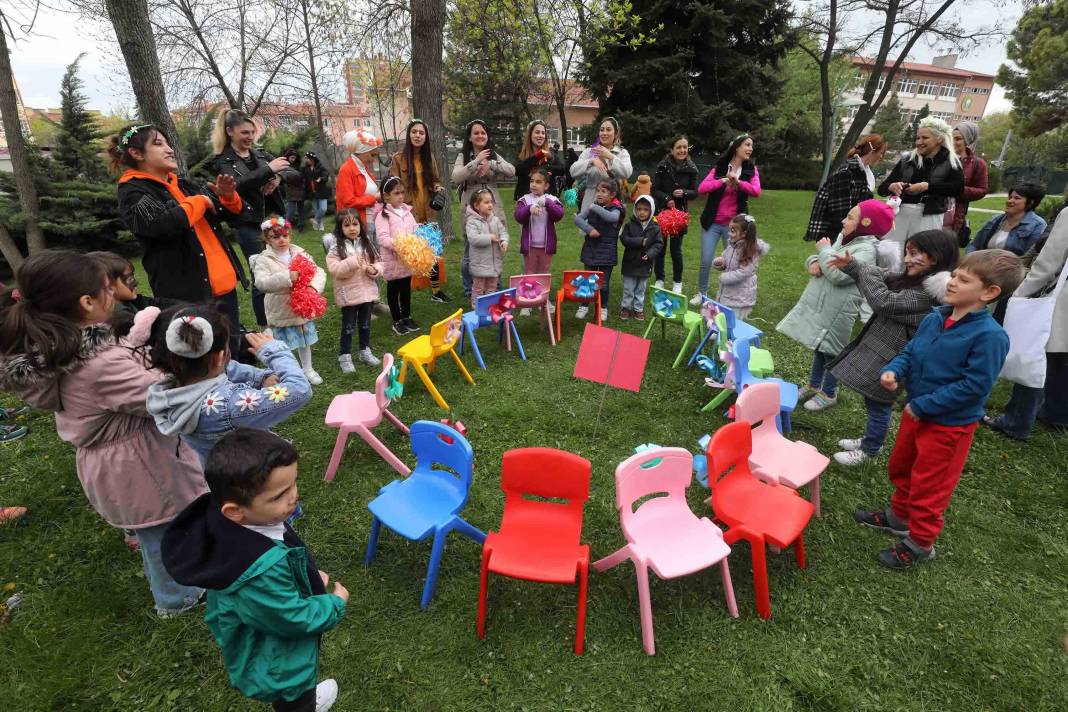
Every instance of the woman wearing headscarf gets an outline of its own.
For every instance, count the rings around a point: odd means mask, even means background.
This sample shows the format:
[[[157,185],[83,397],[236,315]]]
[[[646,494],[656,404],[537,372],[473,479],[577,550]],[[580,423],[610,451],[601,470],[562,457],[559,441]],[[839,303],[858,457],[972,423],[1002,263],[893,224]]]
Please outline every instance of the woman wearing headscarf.
[[[963,246],[969,242],[971,229],[967,221],[968,203],[980,200],[988,194],[988,170],[986,162],[975,154],[973,147],[979,136],[979,126],[975,122],[965,121],[957,124],[953,131],[953,148],[962,165],[964,186],[961,194],[956,197],[953,209],[945,214],[943,227],[958,236],[959,243]]]

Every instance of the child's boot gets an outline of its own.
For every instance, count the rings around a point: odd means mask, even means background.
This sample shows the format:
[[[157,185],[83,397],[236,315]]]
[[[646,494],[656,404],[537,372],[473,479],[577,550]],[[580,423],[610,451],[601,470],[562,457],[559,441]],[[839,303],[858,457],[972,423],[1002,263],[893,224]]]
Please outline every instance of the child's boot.
[[[348,374],[355,373],[356,369],[353,363],[351,354],[342,354],[338,356],[339,365],[342,372]]]

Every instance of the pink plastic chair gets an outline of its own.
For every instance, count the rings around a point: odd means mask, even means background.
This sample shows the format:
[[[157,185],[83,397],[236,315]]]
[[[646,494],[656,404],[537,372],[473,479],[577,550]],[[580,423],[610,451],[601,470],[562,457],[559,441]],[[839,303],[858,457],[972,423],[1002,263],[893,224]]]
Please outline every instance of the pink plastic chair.
[[[543,320],[547,325],[552,346],[556,344],[556,339],[554,334],[552,317],[549,310],[549,300],[552,278],[552,274],[522,274],[509,277],[509,288],[517,289],[516,302],[516,308],[540,309]]]
[[[784,485],[796,490],[808,485],[815,516],[820,517],[820,477],[829,465],[829,459],[808,443],[788,440],[778,430],[776,420],[781,408],[779,383],[765,382],[752,385],[742,391],[735,404],[735,420],[748,422],[752,427],[752,451],[749,461],[753,474],[765,482]]]
[[[382,370],[375,382],[375,392],[360,391],[337,396],[333,399],[326,413],[325,422],[328,427],[340,428],[324,480],[330,482],[334,478],[344,452],[348,438],[351,433],[357,434],[366,442],[389,464],[404,477],[410,474],[410,468],[370,431],[386,417],[402,434],[409,435],[409,428],[388,410],[390,399],[385,395],[394,361],[392,354],[386,353],[382,359]]]
[[[688,506],[685,492],[691,481],[693,455],[681,448],[654,448],[638,453],[616,467],[616,504],[627,545],[593,564],[596,570],[604,571],[628,559],[633,561],[636,570],[643,643],[646,654],[655,655],[654,633],[648,576],[649,567],[662,579],[684,576],[720,563],[724,592],[729,612],[734,618],[739,616],[726,556],[732,551],[724,541],[722,531],[708,518],[698,518]],[[667,495],[647,499],[634,509],[635,502],[658,492]]]

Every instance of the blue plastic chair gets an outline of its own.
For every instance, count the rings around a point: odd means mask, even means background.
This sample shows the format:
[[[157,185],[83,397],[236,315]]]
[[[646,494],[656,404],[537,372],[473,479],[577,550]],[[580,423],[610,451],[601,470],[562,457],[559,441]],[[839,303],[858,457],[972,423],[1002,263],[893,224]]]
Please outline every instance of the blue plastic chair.
[[[498,338],[499,342],[505,341],[506,329],[510,329],[511,338],[515,341],[522,361],[526,360],[525,353],[515,324],[511,317],[513,308],[506,309],[509,318],[501,318],[501,310],[493,310],[506,298],[510,298],[514,306],[516,298],[516,288],[511,288],[484,295],[477,298],[474,311],[465,312],[461,318],[466,339],[461,340],[460,351],[462,355],[465,341],[469,341],[478,364],[483,370],[487,369],[475,338],[475,331],[482,327],[491,326],[499,326]],[[498,320],[494,322],[494,311],[498,312]]]
[[[410,427],[411,448],[417,459],[416,467],[406,479],[393,481],[380,489],[379,495],[367,506],[374,517],[364,563],[369,566],[376,552],[379,530],[382,524],[401,536],[413,541],[420,541],[433,534],[433,543],[420,608],[426,609],[434,595],[438,572],[448,533],[453,530],[481,544],[487,536],[458,516],[467,503],[473,474],[473,451],[467,440],[454,429],[437,422],[418,421]],[[435,464],[452,470],[436,469]]]
[[[749,340],[758,348],[761,344],[762,330],[742,320],[737,319],[734,310],[712,299],[705,297],[703,302],[714,306],[725,316],[727,329],[727,338],[732,341],[743,340]],[[710,339],[713,332],[708,329],[686,364],[691,367],[700,355]]]
[[[748,365],[751,345],[749,340],[740,340],[733,343],[733,351],[736,362],[736,393],[740,394],[744,389],[752,385],[770,382],[778,383],[780,387],[780,413],[777,423],[780,432],[791,432],[790,415],[796,407],[799,393],[797,385],[775,377],[761,378],[754,376],[750,371]]]

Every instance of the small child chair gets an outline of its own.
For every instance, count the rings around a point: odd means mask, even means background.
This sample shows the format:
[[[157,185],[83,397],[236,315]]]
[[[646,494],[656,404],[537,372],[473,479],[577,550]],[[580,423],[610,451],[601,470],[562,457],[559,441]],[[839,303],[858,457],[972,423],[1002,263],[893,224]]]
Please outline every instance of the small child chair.
[[[483,548],[478,606],[477,633],[480,639],[485,637],[486,601],[489,572],[513,578],[547,583],[572,584],[577,581],[579,587],[574,651],[578,656],[583,650],[589,558],[589,547],[580,543],[584,505],[589,496],[591,465],[589,461],[571,453],[548,448],[525,448],[506,451],[503,456],[501,489],[505,492],[504,510],[499,531],[488,533]],[[553,498],[565,499],[564,503],[545,501]],[[528,494],[543,500],[527,499]]]
[[[688,506],[685,493],[691,482],[693,456],[683,448],[651,448],[634,455],[616,467],[616,505],[627,544],[618,551],[592,564],[597,571],[604,571],[628,559],[634,562],[637,579],[643,643],[646,654],[656,654],[648,574],[650,568],[662,579],[675,578],[697,572],[719,563],[728,610],[733,617],[739,617],[727,560],[731,548],[724,542],[721,530],[707,517],[698,518]],[[660,492],[668,496],[649,497]]]
[[[759,348],[763,332],[758,328],[738,319],[733,309],[705,296],[702,301],[701,314],[706,323],[706,333],[689,359],[687,365],[692,365],[701,354],[712,334],[714,325],[725,333],[727,339],[733,341],[747,339],[751,342],[750,370],[754,375],[761,376],[771,375],[775,367],[770,352]]]
[[[361,391],[335,396],[326,412],[325,425],[339,429],[333,452],[324,477],[328,483],[333,480],[344,453],[348,438],[351,433],[357,434],[400,474],[407,477],[411,470],[383,443],[370,431],[382,421],[383,416],[405,435],[409,435],[409,428],[387,409],[393,397],[399,397],[390,386],[396,375],[393,354],[385,353],[382,359],[382,369],[375,382],[374,393]]]
[[[513,310],[516,305],[516,288],[511,288],[477,297],[475,310],[464,313],[462,320],[465,334],[480,367],[484,370],[487,369],[475,338],[475,331],[481,327],[497,325],[499,329],[499,341],[507,341],[507,347],[510,352],[513,337],[518,348],[520,358],[525,361],[525,353],[513,319]],[[464,349],[464,341],[462,338],[460,345],[461,355]]]
[[[575,270],[564,270],[562,277],[562,287],[557,291],[556,300],[556,337],[558,342],[562,342],[561,318],[562,306],[564,302],[578,302],[594,306],[597,326],[601,325],[600,315],[602,306],[599,287],[603,284],[604,277],[601,271]],[[592,294],[587,294],[591,289],[591,279],[596,276],[597,288],[592,290]]]
[[[700,313],[688,311],[685,299],[682,295],[672,291],[654,286],[650,288],[650,299],[652,306],[652,316],[643,336],[646,339],[658,321],[661,325],[662,337],[666,336],[666,325],[671,322],[682,326],[688,333],[673,363],[673,368],[677,367],[682,361],[692,340],[699,334],[703,336],[705,332],[705,323]]]
[[[738,396],[735,406],[736,420],[748,422],[752,427],[752,453],[748,461],[754,474],[765,481],[786,486],[796,490],[810,484],[810,498],[814,506],[815,516],[820,517],[820,477],[829,464],[829,459],[808,443],[788,440],[781,433],[776,425],[776,418],[780,413],[780,383],[766,382],[753,385],[746,389]]]
[[[550,311],[549,300],[552,278],[552,274],[522,274],[509,277],[509,287],[516,289],[516,307],[522,309],[540,309],[543,321],[547,324],[551,344],[555,346],[556,342],[553,326],[553,319]]]
[[[427,389],[441,408],[448,410],[448,405],[430,379],[428,372],[432,372],[437,358],[447,353],[452,357],[467,382],[474,385],[474,381],[461,360],[455,351],[456,344],[462,337],[462,310],[458,310],[451,315],[433,325],[429,334],[420,336],[401,347],[396,354],[403,360],[398,381],[403,384],[410,363]]]
[[[750,542],[757,612],[763,619],[770,619],[771,613],[765,547],[769,545],[783,549],[793,545],[797,565],[803,569],[806,565],[804,552],[803,533],[813,514],[813,505],[799,496],[793,489],[760,481],[750,470],[749,460],[753,448],[750,424],[743,421],[730,423],[718,429],[708,444],[706,458],[711,507],[716,519],[728,527],[723,539],[731,545],[742,539]]]
[[[425,610],[434,595],[439,567],[448,533],[453,530],[479,543],[485,542],[486,535],[458,516],[467,504],[473,473],[473,451],[465,437],[450,427],[432,421],[418,421],[411,426],[411,446],[417,460],[416,468],[406,479],[393,481],[380,489],[378,496],[368,504],[373,520],[364,563],[369,566],[375,555],[381,524],[412,541],[420,541],[433,534],[433,544],[420,606]],[[452,471],[434,467],[439,464]]]

